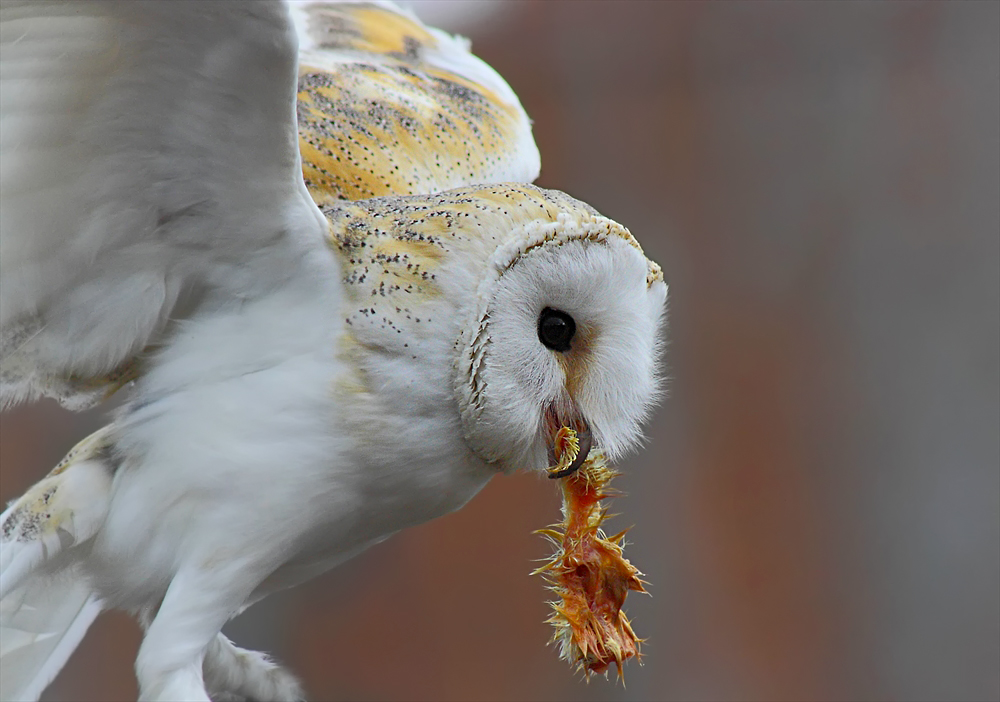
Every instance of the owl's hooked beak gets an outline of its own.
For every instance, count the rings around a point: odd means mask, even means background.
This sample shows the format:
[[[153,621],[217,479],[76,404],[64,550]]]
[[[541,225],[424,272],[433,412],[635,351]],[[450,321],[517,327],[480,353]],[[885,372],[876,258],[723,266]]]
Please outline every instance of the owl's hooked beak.
[[[564,469],[548,473],[549,479],[557,479],[566,477],[576,472],[585,462],[593,446],[593,435],[589,424],[574,402],[570,401],[561,405],[554,403],[548,407],[545,413],[546,424],[550,439],[548,449],[550,464],[557,464],[557,459],[555,446],[557,434],[562,427],[569,427],[575,431],[579,442],[579,451],[576,457],[569,466]]]

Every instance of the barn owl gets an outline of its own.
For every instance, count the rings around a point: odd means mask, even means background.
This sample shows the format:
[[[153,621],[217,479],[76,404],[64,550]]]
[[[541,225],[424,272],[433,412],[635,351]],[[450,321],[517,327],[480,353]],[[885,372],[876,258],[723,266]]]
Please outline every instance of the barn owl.
[[[101,611],[114,608],[134,613],[146,631],[135,665],[142,700],[300,699],[295,677],[261,654],[237,648],[219,632],[228,619],[272,592],[301,583],[398,531],[461,507],[497,473],[547,468],[558,428],[573,426],[581,436],[580,464],[592,446],[615,458],[634,446],[657,390],[658,334],[667,291],[662,276],[627,229],[568,195],[531,186],[540,162],[526,115],[510,87],[460,40],[424,26],[409,13],[384,2],[117,2],[2,2],[0,290],[0,397],[5,405],[46,395],[79,409],[118,393],[125,400],[109,425],[85,440],[0,517],[0,696],[5,700],[37,700]]]

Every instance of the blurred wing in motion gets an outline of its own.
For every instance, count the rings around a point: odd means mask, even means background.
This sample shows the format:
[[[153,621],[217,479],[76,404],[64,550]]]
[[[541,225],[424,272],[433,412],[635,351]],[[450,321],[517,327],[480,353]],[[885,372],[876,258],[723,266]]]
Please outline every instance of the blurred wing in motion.
[[[310,241],[320,242],[326,227],[302,182],[295,118],[296,37],[285,7],[280,3],[202,2],[137,3],[72,0],[48,3],[14,1],[0,5],[0,37],[2,41],[0,231],[0,399],[5,405],[39,394],[53,395],[69,406],[87,405],[138,373],[139,353],[162,340],[171,317],[198,308],[213,297],[218,304],[262,293],[290,274],[292,258]]]
[[[530,122],[513,91],[496,72],[469,52],[468,42],[423,25],[416,18],[387,3],[345,3],[311,2],[290,5],[300,40],[299,99],[299,134],[306,184],[318,205],[392,194],[428,194],[479,183],[531,182],[539,175],[539,152],[532,138]]]
[[[0,89],[2,180],[0,184],[0,405],[43,394],[76,408],[93,404],[141,373],[143,353],[162,343],[171,330],[170,321],[187,317],[206,304],[225,304],[263,293],[291,275],[297,255],[321,241],[327,227],[308,195],[320,204],[390,194],[430,193],[473,183],[534,180],[540,163],[527,116],[503,78],[469,53],[467,43],[430,28],[388,3],[109,2],[76,0],[43,4],[13,0],[0,5],[0,38],[3,50]],[[299,49],[297,125],[296,111],[296,45]]]

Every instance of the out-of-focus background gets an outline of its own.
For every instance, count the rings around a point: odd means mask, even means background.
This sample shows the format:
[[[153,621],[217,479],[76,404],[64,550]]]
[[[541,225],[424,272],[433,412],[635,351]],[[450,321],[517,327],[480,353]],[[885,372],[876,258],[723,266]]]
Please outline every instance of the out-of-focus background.
[[[646,644],[644,666],[627,666],[627,688],[601,677],[585,685],[547,648],[546,591],[528,572],[549,549],[532,531],[558,518],[555,487],[533,476],[500,477],[461,512],[399,535],[323,578],[254,607],[227,629],[239,643],[269,650],[300,674],[313,700],[851,700],[997,700],[1000,690],[1000,4],[993,2],[920,3],[440,2],[416,3],[425,20],[471,37],[475,51],[506,77],[533,118],[543,160],[541,185],[567,191],[629,227],[665,272],[670,288],[669,396],[649,426],[646,450],[623,464],[617,525],[634,524],[628,555],[647,575],[653,597],[631,596],[626,607]],[[2,499],[13,499],[101,419],[44,404],[7,413],[2,418]],[[101,618],[47,700],[126,700],[136,695],[131,667],[140,634],[124,614]]]

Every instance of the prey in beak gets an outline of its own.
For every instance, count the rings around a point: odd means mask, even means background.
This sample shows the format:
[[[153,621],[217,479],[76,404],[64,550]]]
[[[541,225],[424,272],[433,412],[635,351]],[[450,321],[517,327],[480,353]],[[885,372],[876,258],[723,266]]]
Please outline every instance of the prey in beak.
[[[593,444],[592,429],[572,403],[566,402],[562,406],[571,410],[562,414],[555,407],[546,412],[547,429],[552,433],[553,460],[548,477],[561,479],[558,484],[562,493],[562,522],[540,531],[557,549],[550,560],[534,572],[543,575],[559,599],[550,603],[554,609],[548,621],[555,628],[552,641],[559,647],[559,656],[585,673],[606,673],[612,663],[616,664],[619,676],[623,677],[623,664],[629,658],[640,658],[640,642],[622,608],[629,591],[645,592],[641,574],[623,555],[625,531],[608,538],[601,527],[608,516],[602,501],[619,494],[608,486],[617,473],[607,465],[603,451]]]
[[[546,430],[549,437],[548,452],[550,467],[548,474],[549,479],[560,479],[574,474],[585,463],[593,446],[593,435],[589,424],[573,401],[550,404],[545,413]],[[560,457],[566,455],[566,441],[574,442],[572,448],[576,455],[567,467],[560,467]],[[571,435],[566,429],[572,429],[576,436]]]

